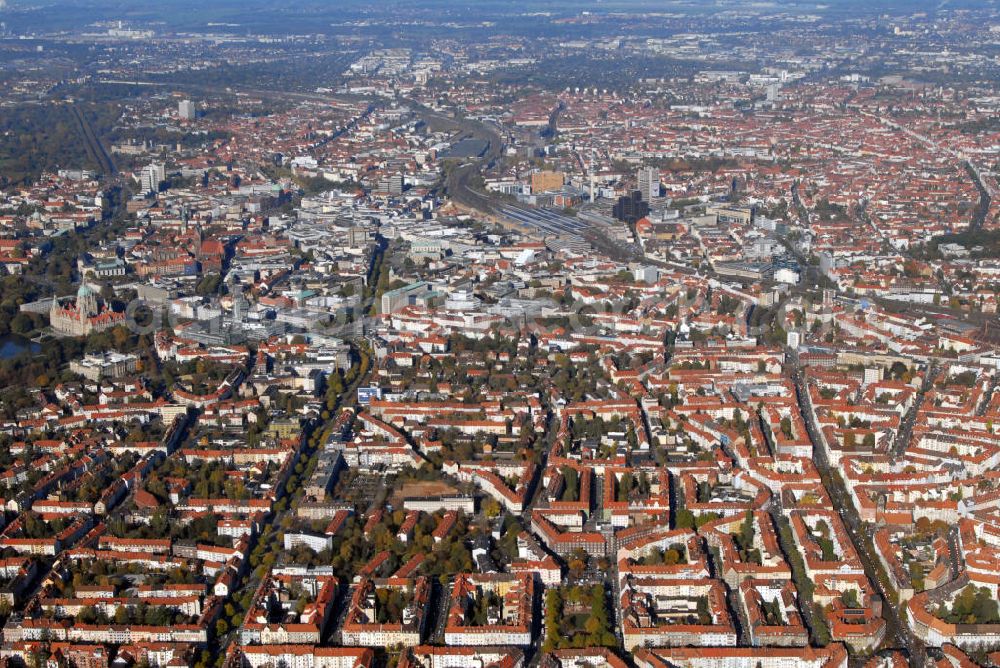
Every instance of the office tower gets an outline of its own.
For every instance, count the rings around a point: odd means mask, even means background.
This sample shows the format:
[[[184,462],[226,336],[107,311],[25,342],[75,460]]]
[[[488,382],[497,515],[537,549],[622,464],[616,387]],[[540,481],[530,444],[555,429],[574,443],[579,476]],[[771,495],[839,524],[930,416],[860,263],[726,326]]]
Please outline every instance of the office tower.
[[[401,195],[404,190],[404,179],[402,174],[394,174],[381,177],[379,181],[377,190],[382,193],[385,193],[391,196]]]
[[[559,190],[564,186],[564,173],[557,171],[539,171],[531,174],[531,192],[534,194]]]
[[[613,217],[629,224],[634,224],[639,220],[647,215],[649,211],[649,206],[647,202],[643,201],[640,191],[636,190],[629,195],[620,197],[613,207]]]
[[[639,169],[638,176],[638,186],[643,200],[650,203],[654,198],[658,198],[660,194],[660,188],[659,173],[657,169],[653,167],[648,167]]]
[[[158,192],[160,182],[165,181],[165,165],[152,163],[143,168],[140,174],[140,184],[142,192],[145,194]]]
[[[181,120],[194,120],[196,117],[196,108],[194,103],[190,100],[181,100],[178,105],[178,115]]]

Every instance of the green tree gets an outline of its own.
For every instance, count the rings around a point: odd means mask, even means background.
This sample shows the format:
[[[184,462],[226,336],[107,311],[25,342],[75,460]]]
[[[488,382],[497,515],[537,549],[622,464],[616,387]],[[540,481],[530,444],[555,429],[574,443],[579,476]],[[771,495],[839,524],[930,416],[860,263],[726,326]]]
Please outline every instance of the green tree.
[[[677,529],[694,529],[696,524],[695,517],[692,512],[685,508],[681,508],[675,512],[675,524]]]

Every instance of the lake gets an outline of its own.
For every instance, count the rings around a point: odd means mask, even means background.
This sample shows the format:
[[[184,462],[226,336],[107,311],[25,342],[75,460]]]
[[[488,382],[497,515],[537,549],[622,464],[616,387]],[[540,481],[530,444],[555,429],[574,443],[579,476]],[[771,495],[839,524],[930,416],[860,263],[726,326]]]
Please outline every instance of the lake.
[[[26,353],[37,353],[41,351],[41,345],[24,337],[12,334],[0,337],[0,360],[10,359]]]

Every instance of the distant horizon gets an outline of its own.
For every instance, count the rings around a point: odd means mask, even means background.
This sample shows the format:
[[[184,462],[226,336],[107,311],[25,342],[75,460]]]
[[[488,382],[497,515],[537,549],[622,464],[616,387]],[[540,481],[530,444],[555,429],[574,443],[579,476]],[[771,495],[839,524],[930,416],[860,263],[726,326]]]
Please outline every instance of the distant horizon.
[[[0,18],[7,30],[18,34],[70,30],[100,22],[118,20],[162,29],[195,32],[212,28],[215,32],[281,34],[336,33],[342,24],[368,20],[382,21],[407,15],[414,20],[445,18],[469,23],[447,29],[471,29],[484,22],[503,23],[494,27],[505,32],[530,34],[539,27],[533,16],[571,17],[586,12],[602,15],[618,13],[680,14],[697,17],[723,16],[736,12],[762,16],[829,15],[845,18],[876,17],[880,15],[903,16],[918,12],[934,13],[962,8],[987,9],[996,7],[992,0],[955,0],[944,7],[936,0],[883,0],[877,3],[858,0],[825,0],[794,2],[760,2],[734,0],[705,3],[698,0],[493,0],[382,0],[374,3],[364,0],[343,0],[333,3],[322,0],[303,0],[291,6],[277,6],[257,0],[219,0],[209,5],[196,0],[165,0],[161,2],[129,2],[125,0],[0,0]]]
[[[438,666],[716,668],[978,665],[988,650],[1000,656],[1000,430],[1000,27],[1000,0],[300,0],[0,0],[0,626],[9,665],[235,668],[434,668]]]
[[[198,7],[205,11],[231,10],[272,10],[286,14],[329,11],[334,14],[347,8],[378,14],[390,7],[399,7],[419,11],[430,8],[513,14],[538,13],[573,13],[586,11],[602,13],[628,11],[668,12],[677,10],[711,12],[734,9],[766,11],[796,11],[807,9],[819,11],[849,7],[864,9],[867,14],[884,10],[921,12],[934,10],[952,11],[956,9],[997,7],[995,0],[953,0],[944,5],[938,0],[880,0],[872,3],[861,0],[797,0],[793,1],[717,0],[710,2],[698,0],[401,0],[379,0],[375,3],[365,0],[338,0],[335,5],[325,0],[301,0],[293,6],[276,7],[273,3],[260,0],[216,0],[208,10],[198,0],[164,0],[160,2],[129,2],[125,0],[0,0],[0,11],[27,12],[50,6],[85,8],[95,11],[113,12],[126,16],[157,15],[165,9],[176,7]]]

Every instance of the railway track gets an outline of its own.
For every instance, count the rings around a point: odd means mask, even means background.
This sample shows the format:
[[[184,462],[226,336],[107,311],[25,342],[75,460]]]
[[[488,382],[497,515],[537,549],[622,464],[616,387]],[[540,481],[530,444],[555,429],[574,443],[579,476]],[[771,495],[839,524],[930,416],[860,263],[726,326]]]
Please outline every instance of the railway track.
[[[86,149],[95,163],[100,166],[100,171],[105,175],[111,177],[117,173],[113,160],[100,141],[86,116],[79,108],[77,104],[73,103],[70,108],[76,119],[81,136],[86,145]]]

